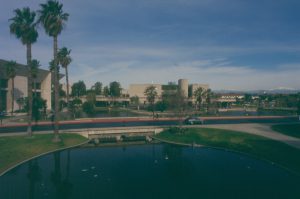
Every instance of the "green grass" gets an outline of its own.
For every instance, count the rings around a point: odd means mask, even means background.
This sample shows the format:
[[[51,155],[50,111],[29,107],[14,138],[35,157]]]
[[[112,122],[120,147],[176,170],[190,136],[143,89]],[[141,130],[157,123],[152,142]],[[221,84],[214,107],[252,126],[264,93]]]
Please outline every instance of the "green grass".
[[[273,162],[297,173],[300,174],[300,150],[283,143],[265,138],[263,137],[240,132],[216,129],[204,128],[189,128],[185,133],[181,134],[177,134],[171,133],[167,130],[160,134],[156,135],[157,138],[169,141],[180,143],[189,144],[194,143],[203,145],[211,147],[223,148],[241,152],[263,159]]]
[[[272,129],[273,130],[286,135],[294,137],[300,138],[300,124],[282,124],[280,125],[274,125],[271,127]]]
[[[86,141],[87,139],[77,134],[61,134],[62,142],[56,143],[52,143],[53,134],[44,134],[40,135],[34,135],[33,137],[23,136],[18,136],[0,137],[0,173],[4,172],[4,171],[13,166],[25,160],[43,153],[72,146],[77,145]]]

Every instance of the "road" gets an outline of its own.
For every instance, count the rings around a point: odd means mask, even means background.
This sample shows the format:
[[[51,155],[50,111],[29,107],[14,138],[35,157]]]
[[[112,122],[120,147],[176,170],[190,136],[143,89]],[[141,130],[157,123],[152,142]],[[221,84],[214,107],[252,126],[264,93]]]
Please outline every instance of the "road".
[[[60,130],[81,129],[97,128],[120,127],[145,126],[170,126],[178,124],[178,120],[173,118],[162,118],[158,119],[146,118],[97,118],[95,119],[85,119],[69,121],[61,121],[59,127]],[[297,122],[298,118],[295,116],[246,116],[244,117],[201,117],[205,124],[209,125],[214,124],[229,124],[252,123],[282,123]],[[26,132],[27,128],[26,122],[21,124],[12,124],[4,125],[0,126],[0,133],[13,133]],[[53,129],[52,122],[41,122],[36,125],[33,125],[33,131],[49,131]]]

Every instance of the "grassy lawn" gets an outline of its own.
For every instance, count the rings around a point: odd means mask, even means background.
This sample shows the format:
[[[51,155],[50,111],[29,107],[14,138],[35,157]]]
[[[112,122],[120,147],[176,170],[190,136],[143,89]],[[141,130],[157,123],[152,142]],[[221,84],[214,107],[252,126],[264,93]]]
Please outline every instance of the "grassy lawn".
[[[52,143],[53,134],[44,134],[42,135],[35,135],[31,138],[26,136],[18,136],[0,137],[0,173],[1,173],[12,166],[18,163],[35,156],[40,154],[58,149],[60,149],[71,146],[77,145],[86,141],[87,139],[77,134],[61,134],[62,142],[58,143]]]
[[[283,134],[294,137],[300,138],[300,124],[283,124],[281,125],[274,125],[272,126],[272,130],[276,131]]]
[[[268,160],[274,162],[295,172],[300,174],[300,150],[280,142],[271,140],[263,137],[239,132],[225,130],[205,128],[189,128],[186,133],[180,134],[176,134],[172,133],[167,130],[156,136],[156,137],[167,141],[171,141],[181,143],[189,144],[193,143],[200,144],[212,147],[224,148],[245,153],[259,158]]]

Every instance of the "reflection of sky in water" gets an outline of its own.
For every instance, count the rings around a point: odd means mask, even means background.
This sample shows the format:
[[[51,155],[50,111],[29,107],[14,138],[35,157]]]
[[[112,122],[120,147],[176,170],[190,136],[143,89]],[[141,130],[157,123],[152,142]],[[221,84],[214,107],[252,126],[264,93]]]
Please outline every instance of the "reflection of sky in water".
[[[0,190],[1,198],[110,198],[193,198],[197,197],[206,198],[300,198],[300,178],[272,164],[254,159],[234,153],[218,150],[203,148],[190,148],[159,144],[157,145],[149,145],[114,147],[92,148],[76,149],[50,154],[23,164],[0,178]]]

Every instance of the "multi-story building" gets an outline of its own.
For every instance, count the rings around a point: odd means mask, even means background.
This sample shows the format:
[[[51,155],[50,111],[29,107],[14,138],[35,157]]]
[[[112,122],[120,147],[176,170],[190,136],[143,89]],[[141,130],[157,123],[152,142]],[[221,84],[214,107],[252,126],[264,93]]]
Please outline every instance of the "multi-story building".
[[[12,79],[7,76],[6,71],[6,67],[7,61],[0,59],[0,111],[5,111],[10,112],[12,109],[12,97],[11,93],[14,92],[14,101],[13,105],[15,110],[19,110],[19,106],[17,102],[19,98],[23,98],[28,96],[28,77],[27,79],[28,73],[27,66],[21,64],[17,64],[15,69],[16,73],[14,80],[14,89],[12,89]],[[34,79],[33,88],[33,92],[36,91],[36,95],[41,97],[47,101],[47,108],[49,111],[52,107],[51,106],[51,72],[43,69],[38,69],[37,78]]]
[[[194,96],[193,94],[196,89],[200,87],[204,89],[202,90],[206,90],[210,87],[209,86],[208,84],[189,84],[187,79],[179,79],[178,81],[178,85],[174,84],[167,85],[157,84],[130,84],[128,91],[129,96],[131,97],[135,96],[139,97],[140,103],[146,103],[146,97],[144,93],[147,87],[151,86],[155,86],[158,96],[157,100],[161,99],[163,94],[166,93],[170,93],[175,92],[179,89],[184,95],[186,97],[193,102],[195,101]]]

